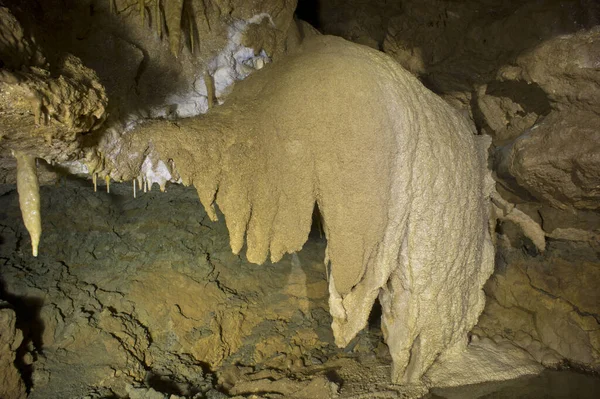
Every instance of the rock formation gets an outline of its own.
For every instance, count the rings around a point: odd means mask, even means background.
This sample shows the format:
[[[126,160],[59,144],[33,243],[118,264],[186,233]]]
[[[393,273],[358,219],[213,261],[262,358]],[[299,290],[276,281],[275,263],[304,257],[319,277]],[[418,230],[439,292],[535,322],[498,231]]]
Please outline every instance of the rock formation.
[[[129,163],[117,159],[116,164],[134,167],[110,173],[131,180],[140,174],[144,155],[154,150],[163,164],[172,164],[171,175],[177,175],[184,184],[194,184],[207,213],[215,220],[215,203],[225,216],[233,252],[238,254],[246,238],[248,260],[262,264],[270,253],[271,262],[277,262],[285,254],[300,250],[308,236],[315,201],[320,211],[328,243],[326,261],[330,270],[330,310],[334,318],[333,329],[338,344],[345,347],[365,325],[374,300],[379,296],[384,310],[383,328],[395,362],[394,381],[418,381],[440,353],[465,343],[466,334],[475,323],[484,303],[481,288],[491,272],[493,254],[488,229],[488,208],[484,148],[460,116],[382,54],[330,37],[315,37],[287,58],[239,83],[225,104],[201,118],[167,122],[149,122],[128,134],[125,148]],[[347,83],[352,81],[353,91],[347,91]]]
[[[556,359],[588,369],[598,370],[597,360],[582,360],[578,342],[592,342],[591,354],[598,352],[597,338],[583,338],[582,331],[597,331],[600,308],[596,306],[584,312],[592,318],[567,316],[574,328],[553,324],[553,334],[539,332],[543,327],[517,322],[524,307],[539,320],[559,302],[565,306],[557,315],[579,307],[554,287],[546,290],[527,278],[526,270],[537,269],[542,262],[545,278],[564,282],[564,270],[568,269],[594,284],[599,283],[594,270],[598,268],[597,249],[599,228],[598,195],[600,150],[597,136],[600,77],[598,73],[600,9],[597,2],[544,0],[537,2],[450,1],[440,0],[389,2],[373,2],[328,0],[320,2],[320,21],[322,30],[382,49],[421,79],[426,85],[455,107],[470,115],[479,132],[492,137],[491,164],[500,196],[494,197],[497,213],[503,220],[497,228],[498,251],[495,276],[485,290],[491,298],[479,324],[486,326],[484,334],[498,342],[505,340],[514,341],[517,334],[528,344],[523,346],[538,360],[545,356],[556,365]],[[585,284],[569,282],[586,297],[595,298],[595,291]],[[561,336],[562,344],[557,346],[556,336]],[[545,248],[545,254],[540,254],[538,248]]]
[[[10,342],[2,351],[12,396],[22,397],[26,390],[14,370],[17,365],[31,397],[223,397],[227,395],[304,398],[364,395],[419,397],[431,387],[443,388],[539,373],[542,367],[574,366],[587,371],[600,371],[598,269],[600,150],[598,146],[600,8],[590,1],[491,2],[486,0],[320,1],[308,16],[324,33],[335,34],[373,49],[324,35],[292,16],[297,3],[280,0],[109,0],[21,1],[0,0],[0,209],[1,298],[12,303],[25,338],[20,344],[12,312],[2,325]],[[168,197],[157,202],[155,220],[140,216],[143,208],[150,208],[155,182]],[[327,243],[307,239],[314,223]],[[90,180],[89,193],[64,176]],[[166,184],[194,186],[205,213],[185,188]],[[58,181],[66,187],[64,195],[45,186]],[[25,228],[11,219],[20,205]],[[174,216],[169,204],[188,211],[181,217]],[[227,234],[233,255],[223,253]],[[318,254],[305,250],[318,242]],[[90,209],[75,205],[79,196]]]
[[[16,316],[14,311],[10,308],[6,302],[0,302],[0,396],[4,398],[13,398],[15,399],[26,398],[25,386],[17,369],[14,363],[16,356],[16,352],[22,341],[22,335],[21,331],[15,328],[16,322]]]

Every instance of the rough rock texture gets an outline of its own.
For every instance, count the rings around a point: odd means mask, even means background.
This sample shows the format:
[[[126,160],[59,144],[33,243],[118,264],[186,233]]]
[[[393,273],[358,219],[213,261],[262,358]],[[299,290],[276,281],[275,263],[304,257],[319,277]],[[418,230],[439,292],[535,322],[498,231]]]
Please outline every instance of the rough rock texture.
[[[483,305],[481,287],[490,274],[493,250],[489,240],[483,142],[476,142],[469,127],[459,115],[388,58],[375,51],[332,37],[317,37],[306,42],[298,52],[239,83],[226,104],[198,119],[185,119],[176,123],[148,122],[127,136],[131,144],[124,146],[128,159],[115,163],[128,167],[114,172],[126,180],[138,176],[143,155],[154,149],[164,164],[171,163],[184,184],[194,184],[209,215],[214,218],[214,202],[225,214],[233,252],[238,254],[246,237],[250,262],[263,263],[270,251],[272,261],[278,261],[283,254],[300,250],[308,235],[314,203],[319,205],[328,242],[326,262],[330,264],[330,310],[334,318],[333,328],[338,345],[345,346],[365,326],[372,304],[379,295],[384,310],[383,329],[396,365],[394,380],[418,380],[440,353],[465,343],[465,334],[474,324]]]
[[[14,164],[6,159],[11,156],[11,151],[17,151],[52,162],[61,162],[73,160],[78,157],[82,146],[80,134],[98,127],[106,117],[105,110],[108,100],[95,72],[85,67],[77,57],[67,54],[51,67],[46,61],[36,44],[8,9],[0,6],[0,57],[4,65],[0,72],[0,177],[2,182],[15,183]]]
[[[3,72],[3,77],[18,90],[10,96],[5,95],[7,110],[21,115],[21,107],[32,108],[30,120],[2,119],[18,139],[37,146],[36,156],[63,163],[60,168],[71,173],[110,173],[112,157],[120,153],[120,135],[138,120],[149,116],[170,118],[200,114],[219,101],[223,101],[233,83],[280,56],[295,42],[287,42],[289,33],[297,30],[292,18],[295,1],[194,1],[126,0],[13,1],[6,0],[5,14],[11,10],[10,20],[3,24],[3,43],[9,44],[3,54],[12,60],[5,63],[9,68],[28,67],[30,72]],[[93,87],[101,92],[101,102],[91,105],[96,118],[106,110],[108,118],[102,128],[85,137],[85,154],[72,155],[82,146],[74,144],[72,129],[59,135],[51,129],[52,123],[43,130],[34,125],[47,114],[47,118],[63,121],[71,116],[80,124],[85,120],[79,114],[88,110],[88,98],[91,93],[82,92],[77,84],[89,69],[74,64],[81,63],[96,72],[102,85]],[[0,154],[5,182],[14,182],[14,163],[10,161],[10,154]],[[42,48],[52,68],[48,72],[38,47]],[[99,146],[106,158],[97,161],[94,153]],[[51,144],[36,139],[55,137]],[[107,106],[103,86],[110,100]],[[76,164],[64,163],[75,159],[79,160]]]
[[[282,262],[294,270],[287,293],[257,302],[257,277],[235,268],[257,270],[232,256],[218,272],[213,251],[188,247],[190,260],[164,254],[169,245],[142,246],[131,250],[131,240],[115,222],[100,235],[62,247],[58,245],[65,215],[89,215],[53,204],[63,215],[44,228],[53,230],[51,258],[32,263],[21,251],[30,243],[14,224],[4,228],[8,241],[3,272],[26,338],[18,353],[33,351],[34,371],[17,355],[23,377],[38,398],[71,395],[148,397],[193,396],[220,397],[214,386],[236,395],[317,397],[316,391],[361,397],[415,397],[423,393],[424,386],[390,387],[383,381],[390,365],[333,356],[325,310],[332,311],[337,342],[353,350],[380,351],[381,345],[363,347],[364,335],[352,338],[365,324],[375,296],[382,302],[384,331],[395,361],[394,380],[422,380],[430,386],[446,386],[539,372],[532,359],[550,367],[567,362],[598,371],[597,245],[600,235],[597,128],[600,92],[598,69],[600,8],[596,2],[545,0],[532,2],[479,0],[373,1],[321,1],[320,28],[387,52],[446,100],[471,118],[479,131],[493,137],[493,165],[503,198],[493,193],[500,246],[496,274],[485,290],[491,299],[465,352],[463,338],[482,307],[480,288],[490,268],[467,270],[482,247],[469,231],[485,232],[484,187],[454,178],[485,163],[477,150],[454,162],[455,148],[445,124],[458,124],[464,133],[469,129],[426,91],[385,84],[397,67],[365,67],[355,53],[345,64],[321,66],[309,57],[291,56],[303,69],[260,75],[229,97],[233,83],[281,56],[315,33],[305,24],[291,22],[296,1],[122,0],[0,1],[0,82],[3,101],[0,165],[2,181],[13,182],[15,163],[8,149],[29,149],[52,162],[78,159],[51,170],[92,175],[95,185],[111,179],[137,180],[130,189],[137,196],[157,182],[165,190],[167,181],[194,184],[211,220],[216,218],[215,202],[224,211],[233,249],[257,263],[299,250],[307,238],[314,202],[320,206],[328,242],[328,270],[313,282],[320,290],[330,287],[330,309],[324,305],[325,293],[313,301],[297,268],[305,259],[285,256]],[[414,133],[408,121],[433,134],[414,143],[381,134],[396,122],[404,124],[393,131]],[[170,243],[181,226],[196,237],[198,230],[175,218],[177,224],[163,240]],[[106,228],[95,215],[67,227],[83,233],[88,220]],[[122,215],[122,200],[109,197],[115,207],[102,216]],[[134,129],[146,117],[170,119],[173,123],[157,122]],[[90,272],[100,259],[113,276]],[[162,217],[147,230],[154,233],[172,221]],[[434,113],[405,112],[423,102]],[[199,260],[200,278],[192,273],[198,252],[209,254]],[[458,221],[453,209],[477,209]],[[306,322],[285,310],[301,307]],[[209,111],[201,120],[174,121]],[[270,283],[288,280],[273,273],[266,276]],[[311,302],[326,316],[315,318]],[[271,324],[260,323],[264,308]],[[108,121],[88,135],[108,113]],[[49,181],[41,161],[41,181]],[[42,325],[53,333],[36,335]],[[148,262],[146,254],[156,254],[157,262]],[[267,283],[268,293],[281,291]]]
[[[222,399],[235,394],[239,397],[286,398],[416,398],[424,396],[429,388],[478,381],[484,370],[485,380],[498,376],[511,377],[539,371],[532,360],[505,350],[506,345],[470,345],[465,356],[447,358],[455,367],[432,366],[426,377],[428,386],[390,384],[391,358],[384,342],[376,310],[371,316],[367,327],[343,350],[335,347],[327,305],[328,289],[326,270],[322,263],[326,244],[315,229],[300,253],[286,256],[278,263],[258,266],[231,254],[225,222],[210,223],[193,189],[170,185],[167,192],[140,193],[134,200],[130,185],[112,184],[111,193],[95,192],[89,182],[71,179],[57,187],[42,186],[46,250],[36,259],[31,256],[19,214],[18,197],[14,187],[0,198],[0,245],[2,297],[12,300],[26,337],[18,352],[21,369],[31,391],[30,398],[67,397],[88,398],[121,397],[155,399],[195,398]],[[491,375],[492,367],[510,359],[510,371]],[[53,229],[68,222],[65,229]]]
[[[1,219],[2,296],[12,300],[18,312],[27,318],[26,342],[35,360],[30,380],[32,385],[30,398],[127,396],[127,385],[141,385],[166,393],[191,396],[198,392],[208,394],[218,383],[212,371],[223,365],[243,364],[288,372],[291,379],[300,381],[321,375],[331,369],[320,365],[337,352],[329,326],[331,319],[327,312],[327,281],[322,261],[325,244],[319,240],[311,242],[310,249],[299,255],[287,256],[278,264],[253,265],[230,252],[225,223],[212,223],[202,211],[195,191],[174,186],[165,194],[156,191],[133,198],[130,186],[114,185],[110,194],[94,192],[90,185],[80,181],[70,182],[67,187],[42,187],[46,250],[36,259],[31,257],[25,243],[26,231],[19,221],[18,197],[14,190],[2,196]],[[307,383],[290,383],[288,389],[299,389]],[[303,377],[303,369],[315,366]],[[59,224],[66,228],[51,229]],[[364,351],[372,351],[370,343]]]
[[[526,189],[528,193],[543,201],[560,208],[574,207],[580,209],[600,210],[600,130],[600,115],[575,110],[568,111],[554,111],[512,142],[499,149],[497,160],[498,164],[497,171],[500,176],[507,178],[510,182],[514,179],[519,186]]]
[[[517,333],[535,337],[530,352],[546,364],[555,365],[558,360],[572,362],[589,369],[596,369],[594,334],[598,309],[584,311],[583,316],[573,309],[580,306],[570,300],[564,289],[580,292],[581,297],[596,298],[596,290],[583,282],[596,281],[597,245],[600,235],[599,195],[600,151],[597,134],[600,88],[599,62],[600,58],[600,8],[598,2],[545,0],[532,2],[513,1],[501,2],[473,0],[459,2],[441,0],[403,1],[400,10],[390,2],[332,1],[320,1],[323,32],[337,32],[352,40],[375,43],[451,104],[471,116],[478,130],[492,137],[492,165],[501,197],[494,197],[502,221],[497,230],[500,245],[495,274],[486,291],[491,297],[480,323],[484,330],[478,332],[497,341],[514,340]],[[532,270],[539,270],[542,263],[544,279],[556,281],[563,289],[543,287],[528,278]],[[543,330],[537,331],[535,320],[545,320]],[[538,253],[547,238],[548,254]],[[370,37],[354,38],[351,33],[357,31]],[[373,20],[386,21],[375,29]],[[382,40],[381,27],[387,31]]]
[[[524,349],[541,363],[550,366],[556,366],[563,358],[575,364],[598,370],[600,369],[600,299],[597,287],[600,282],[600,263],[597,258],[598,249],[598,241],[591,243],[582,242],[577,245],[567,241],[552,241],[545,254],[531,260],[519,253],[504,251],[505,256],[495,274],[486,285],[486,292],[490,299],[475,331],[480,331],[497,339],[508,339]]]
[[[15,353],[21,344],[23,338],[21,331],[15,328],[16,322],[16,314],[5,301],[0,301],[0,397],[10,399],[19,399],[27,397],[25,387],[20,374],[15,365]]]

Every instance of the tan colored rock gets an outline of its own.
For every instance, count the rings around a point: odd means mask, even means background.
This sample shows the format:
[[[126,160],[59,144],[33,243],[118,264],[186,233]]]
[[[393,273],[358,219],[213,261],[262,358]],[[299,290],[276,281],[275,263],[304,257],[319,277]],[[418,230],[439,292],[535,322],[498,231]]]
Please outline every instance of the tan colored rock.
[[[531,355],[508,341],[497,343],[488,338],[481,338],[472,334],[470,344],[464,352],[442,356],[431,368],[426,375],[430,385],[439,388],[447,387],[466,386],[491,381],[501,381],[513,379],[529,375],[539,374],[544,368]]]
[[[45,58],[34,41],[24,30],[19,22],[7,7],[0,7],[0,58],[3,64],[3,68],[15,70],[21,69],[21,67],[39,66],[43,66],[46,62]]]
[[[573,208],[594,210],[600,208],[600,193],[598,189],[600,185],[600,133],[597,128],[600,124],[600,117],[592,113],[573,110],[554,112],[513,142],[500,149],[498,170],[501,177],[514,177],[519,185],[540,200],[560,208],[575,207]]]
[[[22,152],[31,156],[45,159],[49,162],[60,162],[74,159],[81,148],[80,133],[91,131],[102,123],[106,116],[105,111],[107,99],[104,89],[94,71],[84,66],[79,58],[66,54],[50,71],[50,66],[46,63],[32,38],[26,35],[18,22],[6,8],[0,8],[0,54],[11,59],[0,74],[0,164],[4,164],[3,159],[10,156],[10,151]]]
[[[477,107],[485,125],[483,129],[486,133],[492,136],[495,144],[500,145],[505,142],[518,137],[523,131],[532,127],[539,117],[538,113],[532,112],[526,112],[521,105],[508,97],[491,95],[483,93],[477,96]]]
[[[545,363],[553,356],[557,359],[563,359],[596,370],[600,367],[600,342],[599,327],[600,301],[597,288],[600,277],[600,268],[597,262],[581,260],[576,263],[557,256],[553,250],[541,259],[529,260],[513,260],[491,278],[486,287],[486,292],[490,298],[477,326],[488,336],[498,335],[514,342],[527,351],[540,362]]]
[[[390,59],[377,52],[331,37],[314,37],[296,53],[241,82],[225,104],[203,118],[181,120],[176,123],[148,122],[130,134],[123,149],[128,159],[116,160],[116,174],[130,180],[140,173],[138,168],[150,142],[165,164],[171,162],[184,184],[194,184],[209,215],[216,216],[212,207],[217,204],[226,217],[233,253],[238,253],[246,241],[249,261],[262,264],[269,254],[274,263],[286,253],[298,251],[307,239],[314,203],[318,203],[328,241],[326,263],[330,265],[330,310],[334,318],[333,328],[337,344],[344,347],[365,326],[372,305],[379,294],[384,312],[383,328],[395,362],[394,381],[418,380],[441,352],[463,343],[466,332],[474,325],[483,305],[482,285],[491,272],[492,249],[487,228],[488,206],[483,143],[476,142],[465,120]]]
[[[295,399],[327,399],[337,397],[338,388],[336,384],[328,380],[323,376],[318,376],[314,378],[305,380],[290,378],[286,376],[282,372],[273,370],[266,370],[254,373],[250,371],[235,367],[232,367],[220,373],[219,378],[220,383],[225,387],[230,395],[239,395],[245,397],[252,394],[269,395],[280,395],[286,398]]]
[[[600,105],[598,99],[600,95],[600,76],[598,69],[600,62],[600,27],[596,27],[589,30],[583,30],[574,34],[557,36],[540,44],[530,51],[524,53],[517,58],[516,65],[503,67],[498,74],[499,78],[505,80],[523,80],[529,83],[536,83],[545,91],[555,107],[562,110],[574,107],[580,110],[588,110],[596,113],[600,112]]]
[[[0,311],[0,397],[8,399],[23,399],[27,397],[26,390],[20,374],[15,365],[16,352],[22,341],[23,337],[21,331],[15,328],[16,318],[16,313],[11,309],[3,307]]]

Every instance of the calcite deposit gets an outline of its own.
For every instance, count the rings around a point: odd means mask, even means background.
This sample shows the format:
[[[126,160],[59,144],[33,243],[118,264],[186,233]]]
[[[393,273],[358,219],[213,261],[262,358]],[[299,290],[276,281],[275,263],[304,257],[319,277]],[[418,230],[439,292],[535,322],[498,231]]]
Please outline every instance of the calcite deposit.
[[[328,243],[326,261],[329,269],[330,311],[334,317],[333,329],[338,345],[346,346],[365,325],[374,300],[380,298],[384,313],[382,326],[396,366],[394,381],[418,381],[439,354],[465,345],[466,334],[475,323],[484,303],[481,288],[492,271],[493,252],[488,227],[489,183],[486,178],[484,141],[477,141],[465,120],[391,60],[378,52],[331,37],[316,37],[306,42],[296,53],[239,83],[225,104],[204,117],[173,122],[146,122],[128,135],[125,147],[128,161],[117,159],[116,164],[130,166],[110,173],[129,180],[139,175],[144,154],[155,151],[164,164],[170,164],[183,183],[194,185],[207,212],[214,220],[216,204],[225,216],[233,252],[238,254],[246,240],[248,260],[262,264],[268,256],[275,263],[285,254],[300,250],[308,236],[314,204],[319,206]],[[353,92],[345,91],[348,80],[353,82]]]
[[[545,368],[600,371],[598,275],[600,152],[598,145],[600,8],[595,2],[574,0],[507,1],[467,0],[338,1],[234,0],[0,0],[0,300],[0,364],[2,397],[168,398],[418,398],[431,389],[441,397],[481,397],[499,388],[485,383],[538,374]],[[564,372],[568,382],[519,391],[582,397],[595,386]]]

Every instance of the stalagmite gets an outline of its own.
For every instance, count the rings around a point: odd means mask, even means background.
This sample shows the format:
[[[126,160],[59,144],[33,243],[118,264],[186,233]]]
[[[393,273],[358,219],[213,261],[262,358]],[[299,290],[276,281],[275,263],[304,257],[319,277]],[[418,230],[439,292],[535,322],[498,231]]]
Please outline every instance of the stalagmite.
[[[32,253],[34,257],[37,257],[40,238],[42,230],[41,225],[40,202],[39,186],[37,174],[35,157],[21,152],[14,152],[17,163],[17,187],[19,195],[19,201],[24,223],[31,237]]]
[[[94,192],[97,192],[97,173],[93,173],[93,177],[92,178],[93,180]]]
[[[135,179],[133,180],[132,181],[133,193],[133,197],[136,198],[136,183]]]
[[[106,187],[107,193],[110,193],[110,176],[108,175],[105,176]]]

